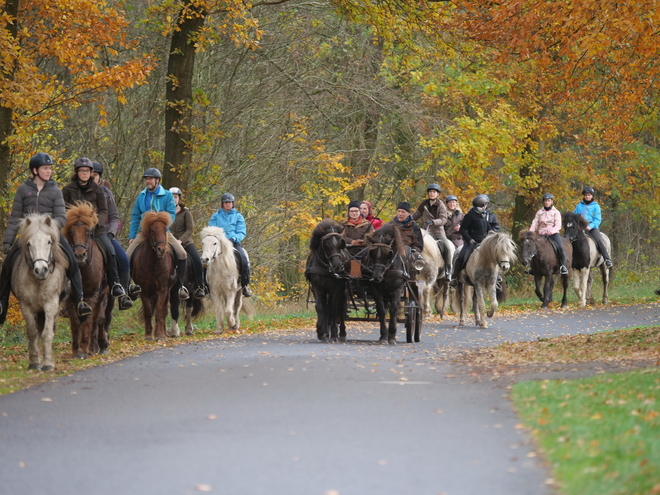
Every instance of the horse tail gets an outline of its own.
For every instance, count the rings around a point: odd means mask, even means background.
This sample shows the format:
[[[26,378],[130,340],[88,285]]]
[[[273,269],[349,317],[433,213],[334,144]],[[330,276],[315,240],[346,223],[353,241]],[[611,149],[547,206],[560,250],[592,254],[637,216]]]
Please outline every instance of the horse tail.
[[[243,302],[241,308],[241,312],[246,315],[249,319],[252,319],[256,314],[256,309],[254,305],[250,299],[243,298]]]
[[[197,299],[195,298],[193,302],[193,307],[191,315],[194,319],[195,318],[199,316],[204,313],[205,309],[203,299]]]

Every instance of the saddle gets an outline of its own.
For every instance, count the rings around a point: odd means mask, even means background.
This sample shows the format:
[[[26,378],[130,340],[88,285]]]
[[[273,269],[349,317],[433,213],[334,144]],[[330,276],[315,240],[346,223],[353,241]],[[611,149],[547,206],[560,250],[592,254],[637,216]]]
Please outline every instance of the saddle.
[[[553,248],[555,255],[557,260],[560,260],[560,254],[559,247],[550,236],[544,235],[543,237],[547,239],[550,243]]]

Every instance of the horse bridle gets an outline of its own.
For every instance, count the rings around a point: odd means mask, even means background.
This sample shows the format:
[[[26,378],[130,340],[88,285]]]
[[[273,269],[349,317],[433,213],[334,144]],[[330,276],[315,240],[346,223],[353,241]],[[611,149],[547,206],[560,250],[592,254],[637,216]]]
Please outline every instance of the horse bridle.
[[[534,242],[529,239],[525,239],[523,242],[523,244],[527,243],[531,243],[534,247],[535,249],[534,251],[527,261],[527,262],[531,264],[532,259],[538,254],[538,247],[535,242]],[[525,264],[524,261],[525,261],[523,258],[523,265]],[[498,261],[498,265],[500,262],[501,261]]]
[[[336,257],[341,259],[341,252],[336,252],[328,255],[325,250],[325,245],[324,241],[333,238],[342,238],[341,234],[334,232],[329,232],[323,236],[320,240],[321,245],[322,249],[316,251],[316,259],[320,266],[325,269],[336,277],[340,277],[344,270],[343,264],[339,264],[343,267],[339,273],[333,270],[331,264],[331,260]],[[322,251],[325,258],[325,260],[320,257],[319,251]]]
[[[44,259],[40,259],[32,260],[31,255],[30,257],[29,243],[27,243],[25,251],[25,259],[29,266],[33,269],[36,262],[41,261],[45,262],[49,268],[49,273],[53,274],[54,268],[54,264],[52,261],[52,244],[49,253],[48,260]],[[51,237],[51,243],[53,242]]]
[[[88,255],[87,264],[91,265],[93,261],[93,250],[90,250],[90,244],[92,236],[91,230],[85,222],[77,222],[72,225],[75,226],[86,226],[86,244],[74,244],[70,247],[74,250],[79,247],[85,249],[85,251]]]
[[[372,267],[382,266],[384,268],[383,273],[385,273],[390,270],[395,261],[399,258],[399,254],[393,249],[393,241],[389,244],[378,242],[372,244],[368,246],[368,251],[378,250],[377,256],[380,260],[380,249],[383,248],[388,250],[394,254],[388,264],[386,265],[382,263],[373,263]],[[362,263],[360,263],[363,267]]]

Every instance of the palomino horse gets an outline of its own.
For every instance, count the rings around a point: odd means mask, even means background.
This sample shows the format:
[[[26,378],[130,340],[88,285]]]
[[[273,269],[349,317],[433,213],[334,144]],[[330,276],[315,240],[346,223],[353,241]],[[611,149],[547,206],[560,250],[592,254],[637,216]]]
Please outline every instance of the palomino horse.
[[[224,333],[224,320],[226,316],[230,330],[240,333],[240,313],[243,308],[250,318],[253,314],[253,306],[247,302],[244,306],[238,263],[234,254],[234,248],[232,242],[226,237],[223,229],[218,227],[206,227],[201,232],[202,252],[200,256],[203,266],[207,268],[207,282],[211,295],[216,316],[216,328],[215,333],[220,334]]]
[[[183,284],[191,295],[186,301],[180,301],[178,285],[173,286],[170,290],[170,301],[171,325],[168,336],[173,337],[180,337],[180,329],[178,324],[178,320],[180,316],[180,310],[183,309],[185,317],[185,335],[193,335],[193,326],[192,321],[204,312],[204,307],[203,300],[191,296],[197,287],[194,276],[193,265],[189,256],[188,258],[185,279]]]
[[[422,257],[424,261],[424,268],[418,273],[416,278],[418,282],[422,287],[420,295],[420,303],[424,311],[424,316],[428,316],[432,314],[431,300],[435,285],[440,271],[444,274],[444,260],[436,241],[427,231],[423,231],[424,247],[422,253]]]
[[[458,293],[461,309],[459,325],[465,325],[467,314],[469,310],[469,301],[465,289],[468,284],[474,287],[473,306],[476,324],[482,328],[488,328],[484,317],[485,311],[485,294],[489,294],[490,306],[487,316],[492,319],[499,305],[497,297],[497,278],[508,271],[516,260],[516,251],[517,247],[510,235],[502,233],[494,233],[488,235],[472,253],[469,258],[464,270],[459,274],[459,282]]]
[[[133,254],[131,262],[131,272],[134,282],[140,286],[142,290],[140,296],[142,303],[142,312],[145,322],[145,339],[150,340],[162,340],[166,338],[166,327],[165,323],[168,309],[168,298],[171,288],[177,280],[175,270],[174,253],[168,242],[167,229],[172,220],[169,212],[146,212],[141,222],[141,229],[145,237],[145,241]],[[153,317],[155,321],[155,326],[151,324]]]
[[[380,343],[396,344],[397,321],[400,303],[406,281],[413,269],[407,261],[406,246],[403,244],[399,227],[387,224],[365,237],[365,243],[366,251],[362,260],[363,274],[369,273],[370,275],[364,278],[374,298],[377,314],[380,324]],[[389,324],[386,324],[386,313],[389,309]]]
[[[75,206],[70,207],[67,211],[67,223],[61,231],[72,247],[81,273],[85,300],[92,308],[92,314],[82,323],[78,317],[75,302],[69,297],[67,305],[72,335],[72,349],[73,357],[83,359],[92,355],[97,352],[106,353],[109,345],[109,328],[112,318],[113,300],[109,295],[109,287],[105,279],[105,261],[101,250],[93,237],[93,232],[98,222],[97,214],[93,205],[88,202],[76,202]]]
[[[535,284],[535,293],[542,303],[542,308],[547,308],[552,300],[552,296],[554,285],[554,274],[558,273],[561,262],[558,258],[551,240],[546,236],[540,236],[530,230],[520,231],[519,239],[521,244],[521,262],[523,266],[529,267],[534,278]],[[570,241],[562,236],[562,243],[566,259],[566,266],[570,268],[572,260],[572,247]],[[567,308],[567,292],[569,284],[569,274],[561,275],[563,294],[561,308]],[[543,292],[541,292],[541,284],[545,277]]]
[[[47,215],[30,214],[22,222],[19,240],[21,251],[13,270],[11,283],[12,291],[19,302],[26,325],[28,340],[29,364],[28,369],[40,369],[44,371],[54,370],[54,360],[52,350],[56,321],[59,312],[60,298],[67,285],[66,270],[69,265],[66,254],[59,245],[60,232],[57,222]],[[39,339],[43,341],[43,363],[40,362]]]
[[[346,328],[345,323],[349,253],[346,248],[346,243],[342,235],[344,226],[331,219],[324,219],[316,226],[312,232],[309,246],[310,250],[307,260],[305,274],[313,292],[317,319],[316,327],[319,340],[326,342],[330,340],[334,342],[346,340]]]
[[[604,260],[598,251],[594,240],[586,234],[588,223],[582,216],[571,212],[565,212],[562,219],[566,236],[571,242],[573,250],[572,268],[574,283],[574,288],[579,300],[580,307],[584,307],[590,297],[593,280],[591,273],[591,268],[599,267],[602,275],[603,293],[602,304],[608,304],[608,292],[611,270],[605,266]],[[607,250],[611,252],[611,246],[609,238],[601,232],[601,236]]]

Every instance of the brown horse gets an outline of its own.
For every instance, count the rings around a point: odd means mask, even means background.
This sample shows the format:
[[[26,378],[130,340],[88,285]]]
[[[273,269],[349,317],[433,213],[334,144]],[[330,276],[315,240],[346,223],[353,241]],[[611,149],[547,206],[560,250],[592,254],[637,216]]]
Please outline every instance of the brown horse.
[[[109,287],[105,278],[105,261],[101,250],[93,237],[93,232],[98,222],[97,214],[93,205],[87,202],[76,202],[75,206],[70,207],[67,212],[67,223],[61,231],[72,247],[81,273],[85,300],[92,308],[92,313],[84,322],[80,321],[77,314],[76,305],[72,298],[68,298],[67,305],[72,335],[72,351],[73,357],[83,359],[97,353],[106,354],[109,344],[109,328],[112,318],[113,300],[109,295]]]
[[[175,270],[174,253],[168,242],[167,229],[172,220],[169,212],[147,212],[144,216],[141,223],[141,229],[146,239],[144,243],[134,251],[131,261],[131,272],[134,282],[141,287],[142,312],[145,322],[145,339],[150,340],[164,340],[166,336],[166,329],[165,322],[167,315],[170,290],[177,279]],[[152,325],[152,318],[155,318],[155,326]]]
[[[546,236],[540,236],[530,230],[520,231],[519,238],[521,245],[521,263],[530,269],[535,281],[535,293],[542,302],[542,308],[547,308],[552,300],[552,294],[554,286],[554,274],[559,273],[560,263],[551,240]],[[570,241],[562,236],[562,243],[566,259],[566,265],[571,267],[573,250]],[[569,274],[561,275],[563,294],[561,308],[567,308],[567,292],[569,284]],[[542,279],[545,278],[543,293],[540,291]]]

